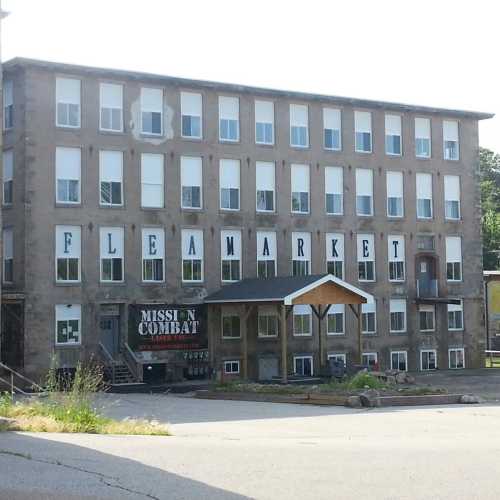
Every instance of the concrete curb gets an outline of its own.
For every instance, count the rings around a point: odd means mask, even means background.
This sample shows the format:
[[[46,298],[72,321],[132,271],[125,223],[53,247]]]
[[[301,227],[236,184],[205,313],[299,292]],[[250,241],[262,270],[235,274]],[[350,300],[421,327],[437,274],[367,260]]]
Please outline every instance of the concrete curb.
[[[332,406],[346,406],[347,400],[349,396],[311,393],[286,395],[282,394],[251,393],[247,392],[228,392],[203,390],[196,392],[195,397],[199,399],[222,400],[263,402],[298,404],[306,404]],[[461,404],[462,394],[438,394],[434,395],[423,395],[419,396],[407,395],[379,396],[374,404],[364,406],[388,407],[395,406],[417,406]]]

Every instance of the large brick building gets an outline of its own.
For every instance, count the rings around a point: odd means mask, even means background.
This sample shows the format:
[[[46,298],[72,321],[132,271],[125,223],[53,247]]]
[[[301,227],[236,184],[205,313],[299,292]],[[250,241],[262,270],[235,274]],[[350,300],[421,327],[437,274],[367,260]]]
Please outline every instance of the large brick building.
[[[134,304],[195,305],[225,284],[244,278],[331,273],[375,296],[375,303],[363,305],[363,361],[410,370],[480,366],[484,347],[484,332],[478,161],[478,120],[489,118],[489,114],[291,92],[14,58],[4,65],[2,360],[31,374],[42,374],[55,354],[61,366],[74,366],[77,360],[99,351],[99,342],[113,358],[164,362],[170,377],[194,374],[185,368],[192,351],[185,346],[135,351],[129,335]],[[307,305],[294,307],[290,337],[290,371],[308,374],[318,365],[315,338],[316,323]],[[355,318],[347,307],[333,304],[324,320],[327,355],[350,360],[356,350]],[[249,376],[259,378],[259,357],[275,355],[279,365],[278,328],[273,311],[260,307],[248,321],[255,331],[251,346]],[[239,318],[230,305],[221,309],[219,350],[228,354],[223,370],[239,373]],[[204,359],[203,346],[195,343],[196,356]]]

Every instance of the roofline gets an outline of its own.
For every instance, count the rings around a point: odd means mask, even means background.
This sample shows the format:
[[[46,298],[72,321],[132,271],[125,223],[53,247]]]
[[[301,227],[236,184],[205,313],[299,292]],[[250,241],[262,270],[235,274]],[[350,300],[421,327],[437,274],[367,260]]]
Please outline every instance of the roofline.
[[[79,65],[19,57],[16,57],[3,63],[4,71],[21,67],[34,67],[46,70],[79,73],[102,76],[154,81],[173,85],[189,87],[201,87],[207,90],[217,90],[238,93],[250,93],[256,95],[281,97],[309,101],[320,101],[362,108],[374,108],[404,112],[410,112],[471,118],[479,120],[492,118],[494,113],[471,111],[424,106],[375,100],[292,91],[218,82],[175,77],[150,73]]]
[[[204,300],[204,303],[231,303],[252,302],[281,302],[285,299],[282,297],[273,297],[275,298],[249,299],[233,299],[223,300],[219,299],[213,300]]]

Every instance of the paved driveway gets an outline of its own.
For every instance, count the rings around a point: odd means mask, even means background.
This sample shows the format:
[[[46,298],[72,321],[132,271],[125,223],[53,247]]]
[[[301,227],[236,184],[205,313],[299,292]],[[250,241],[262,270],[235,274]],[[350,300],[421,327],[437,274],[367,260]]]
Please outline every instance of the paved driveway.
[[[173,437],[132,437],[11,433],[0,434],[0,499],[12,500],[116,498],[125,499],[237,499],[248,498],[271,499],[403,499],[412,498],[497,499],[500,447],[500,406],[468,406],[358,410],[264,403],[198,400],[169,396],[130,395],[116,396],[108,395],[101,398],[107,413],[119,417],[152,417],[172,423]]]

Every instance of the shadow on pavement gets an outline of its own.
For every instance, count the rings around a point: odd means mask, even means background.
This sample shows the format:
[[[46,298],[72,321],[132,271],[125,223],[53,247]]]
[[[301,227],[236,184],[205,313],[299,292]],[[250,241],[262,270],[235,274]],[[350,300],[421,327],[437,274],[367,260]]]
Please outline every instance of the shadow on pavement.
[[[0,500],[37,500],[138,499],[206,499],[241,500],[247,497],[147,465],[140,462],[101,452],[94,449],[53,440],[46,434],[44,438],[29,434],[4,432],[0,434]],[[115,436],[93,436],[85,435],[86,440],[98,439],[116,440]],[[143,438],[145,447],[148,439],[165,439],[165,446],[168,446],[169,437]]]

